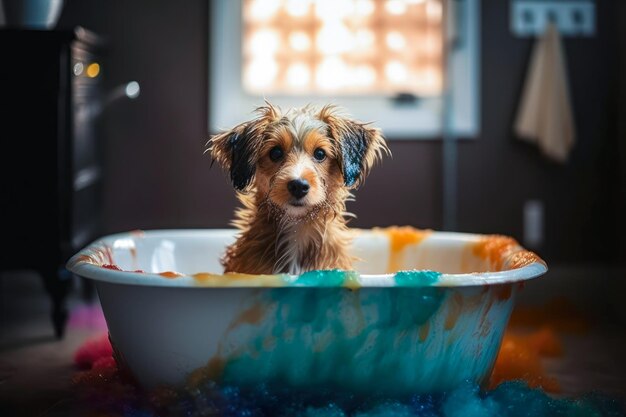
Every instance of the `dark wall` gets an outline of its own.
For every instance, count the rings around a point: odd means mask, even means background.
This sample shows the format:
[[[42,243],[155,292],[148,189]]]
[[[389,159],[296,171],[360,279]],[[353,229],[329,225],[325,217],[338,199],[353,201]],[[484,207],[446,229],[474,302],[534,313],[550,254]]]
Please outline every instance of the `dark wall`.
[[[619,201],[617,213],[617,219],[619,242],[619,259],[626,264],[626,216],[619,213],[626,213],[626,117],[623,116],[626,114],[626,13],[626,2],[620,2],[619,19],[619,31],[618,35],[619,43],[618,48],[620,52],[618,70],[619,75],[618,124],[618,133],[617,138],[618,142],[619,166],[619,171],[618,176],[620,180],[618,185]]]
[[[527,199],[542,199],[546,208],[546,244],[538,251],[550,261],[573,261],[588,262],[617,260],[617,216],[619,181],[616,93],[618,75],[615,42],[618,25],[615,2],[597,2],[597,37],[565,40],[578,136],[569,163],[561,167],[542,158],[537,149],[514,139],[511,129],[533,41],[513,38],[509,32],[509,1],[484,0],[482,10],[481,137],[459,144],[458,226],[461,231],[509,234],[522,239],[522,206]],[[218,168],[210,169],[210,159],[202,153],[207,139],[208,1],[188,0],[184,2],[145,0],[121,1],[67,0],[59,27],[70,27],[77,23],[106,35],[109,39],[107,83],[111,86],[130,80],[139,80],[142,90],[139,100],[119,102],[109,108],[102,125],[107,151],[106,218],[109,232],[140,228],[226,227],[236,204],[233,191]],[[393,157],[375,169],[349,208],[359,217],[352,225],[362,227],[404,224],[439,229],[442,223],[441,141],[390,141]],[[252,109],[242,109],[243,116]]]
[[[58,26],[69,27],[79,24],[105,35],[110,45],[107,58],[108,70],[103,72],[110,87],[136,79],[142,87],[139,99],[118,101],[108,109],[102,124],[107,153],[106,220],[109,232],[137,229],[207,227],[226,227],[236,202],[232,190],[218,168],[210,169],[210,158],[203,153],[207,137],[208,2],[202,0],[185,2],[140,0],[126,1],[68,0]]]
[[[597,34],[592,38],[565,38],[564,43],[577,136],[577,142],[566,165],[562,166],[542,158],[536,148],[514,139],[512,129],[533,42],[512,37],[509,31],[509,1],[482,1],[482,36],[481,137],[474,142],[461,144],[459,151],[459,230],[504,233],[521,238],[523,225],[522,206],[527,199],[541,199],[545,207],[545,244],[540,250],[547,258],[558,260],[595,261],[616,259],[618,175],[616,122],[618,118],[616,100],[618,49],[616,44],[618,21],[616,17],[618,2],[597,1]]]

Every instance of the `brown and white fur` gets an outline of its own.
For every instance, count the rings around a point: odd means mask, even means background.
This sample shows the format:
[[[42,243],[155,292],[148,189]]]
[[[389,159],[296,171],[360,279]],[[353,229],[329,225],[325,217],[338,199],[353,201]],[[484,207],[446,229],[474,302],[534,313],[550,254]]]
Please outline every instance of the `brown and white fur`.
[[[335,106],[328,106],[318,109],[311,106],[291,110],[283,114],[277,107],[267,104],[257,109],[257,117],[211,138],[209,142],[212,157],[228,172],[243,207],[236,211],[236,220],[232,223],[241,231],[235,243],[229,246],[222,260],[226,272],[261,274],[284,273],[296,274],[317,269],[352,269],[352,258],[347,252],[351,239],[346,219],[346,200],[351,196],[350,191],[360,185],[371,167],[388,149],[379,130],[366,124],[346,118]]]

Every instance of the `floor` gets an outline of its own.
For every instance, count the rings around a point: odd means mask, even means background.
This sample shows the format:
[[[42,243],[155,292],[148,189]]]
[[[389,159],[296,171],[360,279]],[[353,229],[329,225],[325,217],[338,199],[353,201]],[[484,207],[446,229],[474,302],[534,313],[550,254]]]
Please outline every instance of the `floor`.
[[[26,273],[0,275],[0,416],[34,416],[51,417],[71,415],[72,404],[71,377],[76,371],[72,361],[73,353],[85,340],[104,334],[106,328],[103,322],[77,318],[76,312],[89,308],[100,308],[97,302],[89,304],[78,297],[78,287],[69,302],[73,313],[65,337],[61,340],[55,340],[48,316],[49,305],[38,275]],[[617,398],[626,399],[626,362],[624,358],[626,343],[626,333],[623,327],[608,323],[596,324],[588,334],[564,336],[565,357],[545,362],[551,375],[557,377],[563,390],[562,396],[580,395],[587,392],[597,390]]]
[[[546,360],[544,364],[548,374],[555,377],[559,382],[562,391],[560,395],[564,397],[580,396],[593,391],[597,391],[612,397],[626,401],[626,363],[625,359],[626,345],[626,333],[623,327],[614,325],[602,325],[583,335],[571,335],[563,336],[565,354],[562,358]]]
[[[71,319],[65,337],[61,340],[55,339],[49,316],[49,302],[45,294],[41,280],[36,274],[25,272],[14,274],[3,274],[0,279],[0,416],[66,416],[71,407],[70,382],[72,375],[77,371],[72,362],[73,354],[84,341],[104,333],[103,325],[99,320],[92,323]],[[74,312],[87,307],[99,307],[97,303],[91,304],[84,302],[76,295],[81,291],[74,291],[69,304]]]

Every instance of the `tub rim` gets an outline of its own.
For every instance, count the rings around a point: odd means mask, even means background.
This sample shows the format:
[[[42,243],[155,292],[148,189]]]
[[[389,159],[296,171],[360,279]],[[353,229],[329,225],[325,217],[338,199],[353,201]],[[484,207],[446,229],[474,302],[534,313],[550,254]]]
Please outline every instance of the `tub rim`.
[[[160,287],[195,288],[259,288],[336,287],[336,285],[298,285],[294,283],[299,275],[278,274],[274,275],[221,274],[210,274],[215,277],[226,277],[231,285],[207,285],[196,279],[191,275],[183,275],[174,279],[167,279],[158,273],[148,272],[140,272],[111,269],[102,266],[106,263],[102,257],[113,242],[123,239],[135,239],[148,236],[158,238],[161,234],[165,237],[197,237],[207,233],[232,236],[236,229],[154,229],[152,230],[137,230],[106,235],[94,241],[82,249],[68,260],[66,267],[69,271],[84,278],[118,284]],[[547,264],[537,255],[518,245],[511,249],[502,261],[504,265],[514,256],[523,252],[533,255],[533,262],[520,267],[496,271],[464,273],[442,273],[435,282],[422,284],[396,282],[394,273],[376,274],[361,274],[356,271],[346,271],[353,279],[341,286],[355,288],[416,287],[424,286],[443,287],[463,287],[515,283],[537,278],[548,271]],[[491,235],[468,233],[432,231],[431,235],[444,240],[455,240],[470,243]],[[350,229],[357,233],[376,231],[376,229]]]

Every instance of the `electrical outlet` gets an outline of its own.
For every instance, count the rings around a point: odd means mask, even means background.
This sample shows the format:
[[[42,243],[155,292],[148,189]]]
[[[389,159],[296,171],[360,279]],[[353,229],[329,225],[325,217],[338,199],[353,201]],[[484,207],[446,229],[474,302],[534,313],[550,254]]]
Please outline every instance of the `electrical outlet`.
[[[538,248],[543,244],[544,238],[544,206],[542,200],[529,200],[524,203],[523,212],[523,243],[526,248]]]

